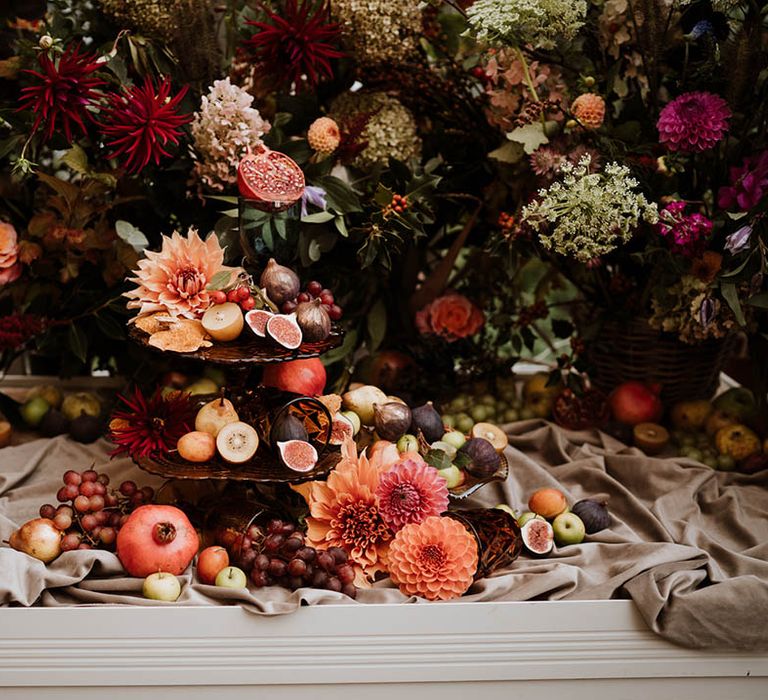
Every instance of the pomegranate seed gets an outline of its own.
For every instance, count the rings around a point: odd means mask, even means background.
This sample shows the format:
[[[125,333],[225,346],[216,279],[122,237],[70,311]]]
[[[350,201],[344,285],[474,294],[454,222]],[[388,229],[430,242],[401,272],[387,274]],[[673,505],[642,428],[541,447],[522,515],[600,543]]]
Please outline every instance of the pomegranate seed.
[[[317,281],[312,281],[307,284],[306,290],[311,296],[316,297],[322,293],[323,287],[321,283]]]
[[[234,303],[238,303],[240,299],[239,298],[239,293],[237,289],[233,289],[235,290],[230,290],[227,294],[227,300],[230,302]]]
[[[227,300],[227,294],[220,290],[216,290],[211,293],[211,300],[215,305],[224,304]]]
[[[331,320],[336,321],[340,320],[342,316],[343,312],[341,307],[333,303],[327,310],[329,316]]]
[[[244,301],[248,299],[251,295],[250,290],[247,286],[242,286],[237,289],[238,297],[238,301]]]
[[[240,301],[240,306],[243,311],[249,311],[255,307],[255,301],[254,297],[250,296]]]

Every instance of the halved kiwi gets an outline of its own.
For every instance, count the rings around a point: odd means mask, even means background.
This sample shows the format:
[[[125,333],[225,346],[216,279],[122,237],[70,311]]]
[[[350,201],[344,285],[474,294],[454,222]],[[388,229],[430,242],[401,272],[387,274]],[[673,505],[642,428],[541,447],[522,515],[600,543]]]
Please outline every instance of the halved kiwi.
[[[216,436],[216,446],[219,453],[225,461],[236,464],[241,464],[251,459],[256,453],[259,443],[259,438],[255,428],[243,422],[239,421],[225,425]]]
[[[508,437],[497,425],[485,422],[475,424],[472,428],[471,433],[472,438],[482,438],[491,443],[497,453],[502,453],[508,444]]]

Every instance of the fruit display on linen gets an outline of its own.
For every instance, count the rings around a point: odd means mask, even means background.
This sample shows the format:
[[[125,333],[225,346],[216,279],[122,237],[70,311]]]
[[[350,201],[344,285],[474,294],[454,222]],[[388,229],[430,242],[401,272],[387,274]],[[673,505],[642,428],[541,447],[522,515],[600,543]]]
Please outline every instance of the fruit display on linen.
[[[48,503],[41,505],[39,513],[40,517],[26,523],[11,535],[10,544],[13,548],[49,563],[63,552],[96,548],[110,550],[115,549],[120,532],[136,509],[152,502],[154,495],[154,488],[147,486],[139,488],[134,481],[122,481],[117,490],[109,489],[110,477],[89,468],[81,472],[69,469],[63,474],[63,483],[56,495],[59,506]]]

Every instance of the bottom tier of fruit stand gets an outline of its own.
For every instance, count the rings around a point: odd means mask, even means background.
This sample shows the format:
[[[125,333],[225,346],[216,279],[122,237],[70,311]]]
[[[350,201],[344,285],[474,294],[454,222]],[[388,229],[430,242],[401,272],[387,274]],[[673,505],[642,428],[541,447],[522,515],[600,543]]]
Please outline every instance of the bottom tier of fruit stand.
[[[768,698],[768,655],[743,653],[709,653],[673,646],[648,630],[630,600],[503,603],[452,603],[428,605],[333,605],[302,608],[294,614],[274,617],[255,616],[239,607],[187,607],[145,608],[112,606],[16,609],[0,609],[0,696],[3,700],[59,698],[235,698],[431,698],[449,700],[474,696],[483,698],[556,697],[578,700],[613,699],[734,700]]]

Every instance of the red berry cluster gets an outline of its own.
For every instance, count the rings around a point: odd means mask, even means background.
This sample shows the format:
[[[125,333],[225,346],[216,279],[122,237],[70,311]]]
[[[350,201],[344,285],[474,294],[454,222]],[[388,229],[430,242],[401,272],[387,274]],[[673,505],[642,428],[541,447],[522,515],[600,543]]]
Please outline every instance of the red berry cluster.
[[[316,298],[320,298],[323,305],[331,320],[336,321],[340,320],[343,313],[342,308],[335,303],[334,296],[330,289],[324,288],[320,282],[316,281],[311,281],[306,285],[305,290],[300,293],[296,299],[284,302],[281,308],[282,313],[289,314],[296,310],[298,304],[311,301]]]
[[[528,326],[536,320],[546,318],[549,312],[548,307],[545,301],[541,300],[529,306],[521,308],[518,314],[518,325],[522,327]]]
[[[250,288],[246,285],[241,285],[227,292],[220,290],[213,291],[210,296],[213,303],[217,305],[229,302],[238,304],[244,312],[252,310],[255,306],[256,301],[251,292]]]
[[[89,469],[82,472],[68,470],[63,474],[63,485],[57,493],[57,499],[62,505],[45,504],[39,509],[40,517],[51,519],[56,527],[64,533],[61,544],[63,551],[98,548],[110,549],[114,546],[118,532],[134,508],[151,502],[154,497],[154,489],[148,486],[140,489],[133,481],[122,482],[118,491],[107,490],[110,480],[108,475]]]
[[[355,572],[349,563],[346,551],[338,547],[333,547],[327,550],[318,550],[305,544],[305,536],[293,523],[273,518],[265,525],[251,524],[246,533],[235,537],[228,531],[229,537],[224,537],[220,543],[229,549],[233,558],[244,571],[248,572],[252,583],[258,587],[276,585],[293,590],[304,587],[310,587],[340,592],[355,599],[357,590],[354,584]]]

